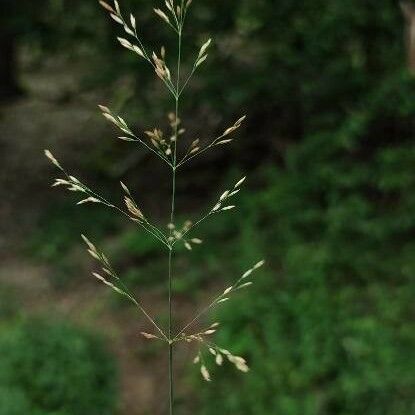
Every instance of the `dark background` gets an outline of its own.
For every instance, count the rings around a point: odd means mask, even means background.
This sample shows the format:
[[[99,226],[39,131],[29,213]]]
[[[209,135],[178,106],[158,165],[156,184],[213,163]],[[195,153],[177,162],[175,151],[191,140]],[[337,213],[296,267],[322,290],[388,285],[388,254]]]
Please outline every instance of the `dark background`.
[[[238,209],[208,222],[196,233],[206,241],[190,253],[180,251],[175,264],[175,325],[183,323],[210,297],[264,256],[268,265],[257,275],[254,287],[223,307],[218,317],[223,324],[216,341],[248,359],[252,370],[245,376],[228,367],[212,369],[213,383],[204,384],[192,363],[194,348],[180,348],[176,359],[178,413],[262,415],[411,415],[415,413],[414,301],[415,289],[415,148],[414,143],[415,81],[407,67],[404,34],[405,21],[398,3],[391,0],[280,0],[194,1],[184,37],[185,70],[189,70],[199,46],[211,36],[215,39],[207,64],[200,69],[183,98],[182,117],[189,138],[209,139],[245,113],[249,115],[235,142],[191,163],[178,177],[178,220],[197,219],[223,190],[248,172],[249,179],[237,201]],[[0,0],[0,415],[141,415],[166,413],[166,354],[163,347],[138,337],[146,325],[133,309],[88,277],[94,266],[85,253],[79,235],[85,233],[108,253],[124,279],[166,325],[166,255],[152,240],[111,212],[96,206],[75,207],[76,197],[49,189],[55,174],[41,152],[47,147],[75,174],[114,200],[120,200],[119,179],[127,182],[146,213],[164,227],[168,222],[170,182],[168,172],[149,154],[116,139],[116,131],[103,120],[96,105],[105,104],[124,116],[137,132],[163,125],[173,104],[152,72],[142,62],[116,43],[121,32],[94,0]],[[151,11],[161,4],[140,0],[123,0],[122,10],[135,12],[141,34],[152,50],[165,44],[170,60],[173,56],[173,37]]]

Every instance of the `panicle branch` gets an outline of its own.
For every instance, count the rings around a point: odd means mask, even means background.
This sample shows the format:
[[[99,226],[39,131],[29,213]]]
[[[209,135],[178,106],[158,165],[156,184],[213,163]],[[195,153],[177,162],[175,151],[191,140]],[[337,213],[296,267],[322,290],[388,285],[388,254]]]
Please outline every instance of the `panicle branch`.
[[[225,130],[221,135],[217,137],[208,145],[202,148],[199,147],[199,140],[194,146],[192,142],[192,144],[185,155],[178,164],[178,168],[182,166],[192,159],[202,154],[213,147],[228,144],[232,142],[234,138],[228,138],[231,134],[241,127],[242,123],[246,118],[246,116],[243,116],[236,121],[233,125]]]
[[[130,50],[149,63],[163,82],[172,95],[176,97],[177,93],[169,75],[169,71],[163,59],[162,62],[161,69],[154,60],[155,52],[150,56],[141,39],[138,34],[135,15],[130,14],[129,22],[125,19],[121,11],[118,1],[114,0],[114,7],[103,1],[99,1],[103,8],[109,12],[112,19],[121,26],[127,34],[133,38],[133,43],[122,37],[116,37],[122,46]],[[166,15],[159,9],[155,9],[158,15],[163,15],[168,19]]]
[[[163,160],[166,164],[172,167],[171,161],[166,157],[166,154],[161,151],[159,146],[154,146],[154,148],[150,146],[142,139],[141,139],[134,134],[123,118],[112,113],[112,112],[107,106],[99,105],[100,110],[101,110],[104,117],[118,128],[128,136],[120,136],[119,139],[123,141],[131,142],[135,142],[140,144]]]
[[[231,210],[237,206],[227,204],[228,200],[240,192],[240,186],[245,182],[246,178],[245,176],[234,185],[232,189],[226,191],[221,195],[216,203],[210,210],[210,211],[201,218],[195,223],[188,222],[189,226],[182,230],[179,238],[175,238],[175,240],[170,240],[173,245],[179,240],[184,240],[188,233],[195,229],[197,227],[203,222],[211,216],[218,213]]]
[[[253,281],[249,278],[253,272],[260,268],[266,263],[262,260],[257,263],[243,274],[235,283],[224,290],[221,294],[216,297],[204,308],[187,324],[181,329],[175,337],[175,339],[180,338],[185,331],[199,320],[203,316],[207,313],[212,309],[223,303],[228,301],[233,293],[241,289],[246,288],[252,285]]]
[[[67,173],[66,171],[56,159],[49,150],[45,150],[46,157],[65,175],[65,179],[59,178],[55,179],[55,181],[52,185],[52,187],[64,186],[70,191],[82,194],[86,196],[78,202],[77,205],[82,205],[88,203],[95,203],[104,205],[116,211],[136,223],[154,237],[167,247],[169,247],[166,235],[154,225],[150,224],[138,208],[135,202],[131,201],[130,208],[127,204],[127,211],[116,205],[110,202],[105,198],[94,191],[75,177]],[[129,209],[135,204],[135,208],[133,211]]]
[[[212,42],[212,39],[208,39],[201,47],[197,56],[196,60],[195,60],[191,71],[183,85],[179,90],[178,95],[181,96],[199,66],[207,60],[208,54],[206,53]]]
[[[209,356],[213,356],[214,363],[218,366],[222,366],[225,360],[225,359],[234,365],[236,369],[245,373],[249,372],[249,368],[245,359],[239,356],[234,355],[230,351],[219,346],[215,343],[207,339],[206,337],[214,333],[219,325],[219,323],[215,323],[203,332],[188,336],[183,336],[183,339],[188,342],[197,342],[199,345],[199,349],[197,354],[193,361],[194,364],[199,364],[202,377],[205,381],[210,382],[211,378],[210,372],[207,368],[204,351]]]
[[[199,245],[204,242],[199,238],[191,238],[189,239],[185,237],[189,232],[193,225],[191,221],[186,221],[180,229],[177,229],[175,224],[169,223],[167,227],[170,232],[170,236],[168,239],[169,243],[173,246],[179,241],[183,243],[184,247],[188,250],[192,250],[194,245]]]
[[[123,282],[117,274],[105,254],[97,249],[97,248],[85,235],[81,235],[88,249],[88,253],[101,264],[103,272],[107,277],[104,277],[96,272],[91,273],[93,276],[119,294],[123,296],[136,305],[140,312],[145,316],[161,335],[164,341],[167,341],[167,337],[163,331],[155,321],[149,314],[135,297],[133,294]],[[114,279],[114,283],[107,278]]]

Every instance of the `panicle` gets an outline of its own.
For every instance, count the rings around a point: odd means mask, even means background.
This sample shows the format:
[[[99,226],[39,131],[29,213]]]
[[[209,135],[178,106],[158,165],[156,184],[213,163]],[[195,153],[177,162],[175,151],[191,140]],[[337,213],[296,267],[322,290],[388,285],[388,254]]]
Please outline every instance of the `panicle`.
[[[207,356],[218,366],[222,366],[226,360],[238,370],[245,373],[250,370],[244,357],[233,355],[229,350],[221,348],[211,341],[220,324],[216,322],[194,334],[187,335],[185,331],[207,311],[230,300],[237,290],[250,287],[253,283],[251,277],[254,272],[264,265],[265,261],[259,261],[249,269],[232,285],[228,287],[200,314],[175,337],[167,337],[154,321],[145,311],[138,301],[116,274],[105,254],[99,250],[86,236],[82,235],[89,254],[100,263],[103,274],[94,272],[93,276],[116,292],[130,299],[147,317],[161,334],[162,338],[154,334],[142,331],[140,335],[149,340],[159,339],[167,341],[170,345],[176,341],[195,342],[206,351]],[[58,161],[49,150],[45,150],[45,156],[57,167],[61,170],[65,177],[56,179],[52,186],[64,186],[71,191],[83,193],[84,198],[76,204],[100,203],[116,210],[125,215],[151,233],[168,247],[171,251],[175,243],[179,241],[189,251],[203,243],[202,239],[189,234],[203,220],[213,214],[234,209],[235,205],[230,203],[230,199],[238,193],[246,180],[245,176],[238,180],[234,186],[223,192],[208,214],[194,224],[188,220],[179,228],[173,222],[167,225],[168,230],[167,234],[148,222],[143,213],[136,203],[128,186],[120,181],[126,209],[113,205],[104,198],[90,189],[75,177],[67,174]],[[224,130],[222,134],[205,147],[201,148],[200,139],[195,139],[191,142],[183,159],[176,163],[178,140],[186,131],[182,126],[177,112],[168,114],[168,121],[172,131],[167,133],[158,128],[144,132],[146,139],[142,140],[132,132],[124,119],[111,111],[107,106],[98,105],[104,117],[127,135],[119,138],[125,141],[136,141],[157,154],[172,167],[174,172],[186,161],[217,145],[224,145],[234,141],[230,135],[240,128],[246,117],[242,116],[232,125]],[[158,55],[154,52],[150,55],[146,50],[137,32],[137,20],[131,12],[128,17],[124,18],[118,0],[99,0],[99,4],[108,12],[113,20],[122,27],[126,37],[117,37],[118,42],[125,48],[138,55],[152,65],[153,69],[174,96],[177,104],[180,96],[196,69],[206,61],[212,42],[211,37],[201,45],[193,65],[190,75],[182,87],[180,73],[180,59],[177,71],[172,74],[166,62],[166,48],[162,46]],[[187,11],[193,0],[164,0],[165,8],[154,8],[154,13],[178,33],[180,40]],[[201,376],[206,382],[211,382],[211,376],[200,348],[193,362],[200,365]],[[174,205],[173,205],[171,222],[174,221]]]

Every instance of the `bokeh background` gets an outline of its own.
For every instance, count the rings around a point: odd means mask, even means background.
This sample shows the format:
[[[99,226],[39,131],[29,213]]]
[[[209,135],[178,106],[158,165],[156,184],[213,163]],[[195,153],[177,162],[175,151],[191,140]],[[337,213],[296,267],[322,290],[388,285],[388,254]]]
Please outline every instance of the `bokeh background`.
[[[175,325],[185,322],[207,299],[263,256],[268,261],[252,289],[222,308],[214,318],[223,321],[217,342],[248,358],[252,371],[244,376],[228,367],[213,371],[214,383],[204,383],[191,363],[195,351],[186,347],[178,349],[176,363],[178,413],[209,415],[413,415],[415,411],[415,148],[414,144],[415,80],[407,68],[403,17],[398,3],[391,0],[316,0],[299,2],[291,0],[194,1],[185,36],[185,69],[190,70],[193,56],[208,36],[216,39],[207,64],[202,67],[184,98],[182,119],[190,138],[208,139],[245,113],[249,118],[234,143],[195,161],[178,176],[178,220],[196,219],[224,189],[247,172],[250,177],[237,201],[238,209],[208,222],[195,234],[206,242],[190,253],[180,251],[175,261]],[[165,227],[169,209],[169,173],[149,154],[116,139],[116,131],[104,121],[95,105],[104,104],[122,113],[137,132],[162,124],[173,104],[150,69],[116,43],[117,28],[94,0],[2,0],[0,8],[0,415],[157,415],[167,413],[166,349],[141,338],[138,333],[148,327],[132,308],[89,277],[95,266],[85,252],[79,233],[85,233],[108,254],[126,282],[165,325],[167,320],[165,252],[137,228],[99,207],[75,207],[75,197],[49,188],[56,174],[41,152],[49,147],[70,171],[116,201],[121,199],[119,179],[133,189],[145,212]],[[170,34],[151,11],[160,4],[142,0],[122,0],[122,9],[134,11],[144,38],[153,50],[165,45],[171,58],[173,54]]]

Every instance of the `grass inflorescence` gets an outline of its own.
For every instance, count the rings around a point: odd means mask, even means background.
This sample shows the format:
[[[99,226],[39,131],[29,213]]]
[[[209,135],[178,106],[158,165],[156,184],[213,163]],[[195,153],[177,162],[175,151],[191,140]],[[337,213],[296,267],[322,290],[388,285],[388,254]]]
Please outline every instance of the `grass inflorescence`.
[[[136,144],[151,152],[169,168],[171,179],[171,195],[169,219],[167,225],[161,227],[153,222],[147,213],[143,211],[127,184],[120,182],[123,199],[121,204],[110,201],[69,173],[48,149],[44,153],[60,172],[61,176],[56,179],[53,186],[62,186],[75,193],[80,195],[78,205],[96,204],[103,205],[131,221],[158,241],[165,250],[168,258],[167,278],[168,282],[168,327],[163,327],[151,313],[144,308],[140,300],[127,286],[118,274],[105,254],[92,241],[82,234],[89,253],[100,266],[100,270],[92,272],[95,278],[132,303],[145,317],[153,328],[152,332],[140,332],[145,340],[165,342],[168,348],[169,360],[169,413],[174,414],[174,384],[173,361],[175,345],[180,342],[198,344],[198,351],[193,363],[199,364],[201,376],[207,381],[212,381],[206,362],[209,357],[220,367],[227,361],[243,372],[248,372],[249,368],[245,359],[234,355],[227,349],[216,344],[212,338],[220,326],[220,322],[214,322],[199,331],[194,326],[214,309],[226,303],[240,290],[248,288],[252,285],[254,272],[263,265],[264,261],[258,262],[238,278],[232,285],[225,289],[190,319],[180,330],[174,331],[173,321],[172,284],[174,276],[174,253],[179,243],[189,250],[203,244],[202,239],[194,233],[202,222],[216,215],[225,213],[235,208],[233,198],[239,193],[246,178],[241,178],[231,187],[223,192],[207,211],[194,221],[187,220],[182,224],[176,223],[176,186],[177,172],[190,161],[215,147],[227,145],[233,141],[233,135],[241,126],[245,119],[245,115],[223,130],[222,134],[203,144],[199,139],[192,140],[189,146],[184,147],[180,146],[181,137],[187,133],[181,120],[180,107],[181,98],[192,78],[208,57],[208,52],[212,44],[212,39],[207,39],[196,54],[190,72],[183,77],[182,70],[182,51],[183,31],[192,0],[166,0],[163,9],[155,7],[154,12],[174,33],[177,38],[177,57],[174,69],[168,66],[166,49],[162,46],[158,52],[149,51],[140,35],[136,17],[131,13],[127,18],[123,13],[117,0],[110,4],[105,1],[98,1],[125,34],[117,38],[120,44],[150,66],[172,97],[174,110],[168,114],[169,131],[164,131],[159,127],[139,133],[134,132],[125,119],[105,105],[99,105],[100,110],[105,118],[120,131],[119,139]]]

